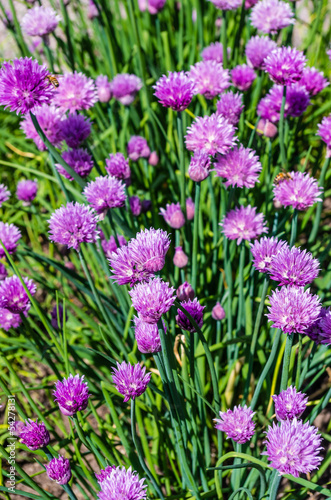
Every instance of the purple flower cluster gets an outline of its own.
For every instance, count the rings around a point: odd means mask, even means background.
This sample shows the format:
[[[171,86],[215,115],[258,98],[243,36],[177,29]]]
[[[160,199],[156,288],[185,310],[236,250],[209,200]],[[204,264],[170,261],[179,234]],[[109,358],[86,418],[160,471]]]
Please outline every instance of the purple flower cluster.
[[[91,156],[86,149],[80,148],[70,150],[62,152],[62,157],[65,162],[79,175],[83,178],[88,176],[91,171],[93,167],[93,160]],[[59,173],[71,181],[75,179],[67,172],[61,164],[56,164],[56,167]]]
[[[111,82],[110,84],[110,88],[112,96],[122,104],[128,106],[133,102],[138,91],[142,88],[143,84],[140,78],[133,74],[117,74]]]
[[[320,312],[317,319],[310,325],[304,333],[313,341],[318,344],[322,344],[331,345],[331,309],[321,308]]]
[[[127,150],[128,156],[132,161],[136,161],[140,158],[147,158],[150,156],[151,152],[147,142],[145,138],[140,136],[132,136],[129,141],[127,146]]]
[[[194,300],[181,301],[181,306],[190,314],[197,324],[200,329],[202,328],[203,324],[203,310],[206,308],[200,304],[197,298],[194,298]],[[177,309],[176,321],[178,326],[182,329],[191,332],[195,332],[196,330],[195,326],[191,323],[189,319],[181,309]]]
[[[187,130],[186,143],[187,150],[194,151],[202,149],[209,155],[215,155],[216,153],[225,154],[235,145],[236,139],[234,135],[235,129],[226,119],[218,115],[214,114],[210,116],[198,117]]]
[[[256,207],[251,207],[249,204],[247,207],[241,206],[234,209],[227,213],[223,220],[220,224],[223,228],[223,232],[226,237],[232,240],[237,240],[238,245],[244,240],[250,240],[256,238],[263,233],[268,232],[264,219],[264,215],[261,213],[256,214]]]
[[[258,157],[256,156],[254,151],[248,148],[244,148],[241,144],[239,148],[235,148],[226,155],[222,156],[217,154],[215,165],[215,169],[217,177],[222,177],[226,179],[225,186],[234,186],[252,188],[258,180],[259,173],[261,172],[262,167]]]
[[[123,154],[118,152],[119,153],[111,154],[110,155],[109,159],[106,159],[106,164],[105,168],[108,173],[112,176],[116,177],[117,179],[121,179],[127,181],[131,178],[131,172],[129,164],[129,161],[125,158]]]
[[[3,184],[0,184],[0,207],[1,207],[3,203],[7,201],[10,197],[10,192],[8,188]]]
[[[190,163],[188,170],[188,174],[191,179],[196,182],[201,182],[209,176],[210,172],[211,159],[209,155],[203,150],[196,150],[191,158]],[[171,204],[174,205],[176,204]]]
[[[222,64],[218,63],[213,60],[205,60],[195,64],[194,66],[191,66],[188,76],[194,82],[194,93],[204,95],[208,100],[220,94],[230,86],[230,78],[229,71],[223,68]]]
[[[56,481],[58,484],[63,485],[67,484],[70,480],[72,476],[69,459],[59,456],[58,458],[54,458],[45,466],[48,477],[52,480]]]
[[[274,237],[263,237],[259,240],[257,240],[251,244],[251,250],[253,257],[253,265],[259,272],[264,273],[269,273],[271,270],[271,264],[273,257],[277,255],[284,246],[288,247],[287,242],[278,239]]]
[[[247,43],[245,49],[246,56],[248,64],[255,69],[265,69],[265,60],[277,47],[277,43],[267,37],[253,36]]]
[[[296,247],[289,248],[289,245],[283,245],[272,258],[271,263],[269,267],[269,271],[271,279],[278,281],[281,286],[287,285],[304,286],[310,283],[318,276],[320,269],[319,261],[313,258],[311,253]]]
[[[27,206],[31,204],[31,203],[35,198],[37,194],[38,189],[38,185],[36,180],[20,180],[17,185],[16,194],[17,198],[23,202],[23,205]]]
[[[5,223],[0,220],[0,239],[5,247],[8,253],[11,254],[15,252],[17,247],[18,241],[21,237],[21,233],[19,229],[13,224]],[[2,246],[0,244],[0,259],[6,256],[5,252]]]
[[[189,283],[185,281],[184,283],[179,286],[176,292],[177,297],[181,302],[186,301],[193,300],[195,295],[194,291],[192,287]]]
[[[302,211],[312,206],[317,202],[322,200],[321,196],[322,188],[319,187],[316,179],[312,177],[307,173],[299,172],[290,172],[291,179],[286,179],[274,186],[274,199],[282,205],[285,206],[291,206],[296,209]]]
[[[223,93],[217,103],[217,115],[219,115],[226,119],[230,124],[235,125],[239,122],[240,116],[244,108],[242,100],[243,99],[243,95],[239,93],[234,93],[230,90],[229,92]]]
[[[307,60],[303,53],[294,48],[283,46],[272,51],[270,55],[264,60],[265,70],[269,75],[272,81],[280,85],[290,85],[299,81],[302,77],[304,68]]]
[[[63,115],[62,111],[53,105],[49,106],[48,104],[43,104],[35,109],[34,112],[38,122],[46,137],[55,147],[60,147],[63,136],[61,125]],[[27,138],[32,139],[35,143],[38,149],[42,151],[47,149],[44,143],[37,132],[30,116],[31,115],[26,115],[21,123],[21,128],[24,132]]]
[[[9,331],[11,327],[12,328],[18,328],[22,322],[22,320],[20,316],[20,314],[17,314],[13,313],[7,309],[3,308],[0,308],[0,327],[4,329],[5,331]]]
[[[252,68],[245,64],[241,64],[243,65],[239,65],[232,69],[231,73],[231,77],[232,83],[235,87],[242,91],[248,90],[251,86],[253,82],[256,77],[256,73]]]
[[[161,341],[157,325],[147,323],[139,317],[134,316],[135,332],[135,337],[137,342],[138,350],[143,353],[156,353],[161,351]]]
[[[110,83],[106,75],[100,75],[96,78],[95,83],[97,89],[98,97],[98,98],[100,102],[107,102],[111,100],[112,94],[111,81]]]
[[[297,392],[296,387],[291,386],[286,389],[282,391],[279,395],[273,395],[272,397],[274,402],[276,417],[278,421],[287,420],[292,420],[301,416],[305,409],[308,401],[308,397],[300,392]]]
[[[124,402],[128,402],[131,398],[133,400],[145,392],[151,377],[151,373],[146,374],[146,367],[141,367],[139,363],[132,365],[124,361],[121,364],[117,362],[117,369],[112,367],[112,379],[118,392],[124,396]]]
[[[327,146],[326,157],[331,157],[331,115],[328,116],[323,118],[321,123],[318,126],[318,134],[326,145]]]
[[[6,309],[13,313],[17,314],[22,313],[27,313],[31,305],[30,300],[27,293],[18,276],[14,275],[3,280],[0,284],[0,308]],[[25,277],[24,276],[23,280],[30,294],[34,295],[36,291],[36,286],[32,280]]]
[[[118,247],[114,236],[110,236],[109,240],[103,239],[101,240],[101,244],[104,252],[107,258],[109,259],[112,257],[112,253],[116,251]],[[117,238],[120,247],[127,245],[127,242],[124,236],[117,234]]]
[[[36,36],[43,37],[54,31],[61,20],[61,17],[51,8],[38,5],[28,10],[22,19],[21,23],[21,27],[24,33],[30,36]]]
[[[169,107],[176,111],[183,111],[188,107],[192,100],[195,90],[195,83],[187,76],[185,72],[169,72],[168,76],[164,75],[158,80],[153,88],[155,89],[155,95],[161,104],[165,107]]]
[[[70,416],[74,415],[78,411],[82,411],[86,409],[88,404],[88,399],[90,396],[87,383],[84,380],[84,374],[81,378],[79,375],[73,376],[71,373],[68,378],[65,378],[61,381],[56,381],[56,390],[53,391],[54,399],[58,404],[59,408],[63,415]]]
[[[36,450],[44,447],[48,445],[50,441],[50,436],[43,422],[38,423],[38,421],[35,422],[30,419],[25,421],[25,425],[20,430],[19,436],[22,443],[26,445],[30,450]]]
[[[329,85],[328,81],[324,76],[323,72],[318,71],[315,67],[306,67],[303,71],[300,81],[300,85],[306,88],[310,95],[314,96],[320,92]]]
[[[125,191],[125,184],[120,180],[113,176],[106,176],[104,177],[100,176],[95,179],[95,181],[88,183],[83,192],[87,200],[99,216],[103,218],[109,209],[123,206],[127,197]]]
[[[81,143],[90,135],[91,131],[91,121],[87,118],[77,113],[73,113],[68,115],[65,119],[61,120],[59,124],[61,132],[61,139],[66,141],[67,145],[71,148],[78,148]]]
[[[146,322],[152,324],[156,323],[160,320],[162,315],[169,311],[175,301],[174,288],[169,286],[169,283],[164,282],[161,278],[156,277],[148,280],[150,281],[138,283],[129,293],[131,297],[133,306],[139,314],[141,319]]]
[[[67,73],[58,79],[60,84],[56,90],[53,103],[60,108],[64,112],[68,110],[72,113],[79,110],[88,109],[94,106],[98,99],[97,91],[93,80],[82,73],[77,73],[76,71],[73,73]]]
[[[165,222],[171,227],[177,229],[181,228],[185,223],[185,218],[180,206],[180,202],[175,203],[167,204],[165,210],[164,208],[160,208],[160,213],[164,218]]]
[[[146,500],[146,491],[147,485],[144,485],[145,480],[144,478],[140,480],[138,475],[130,466],[127,470],[123,467],[117,466],[119,467],[114,467],[110,470],[100,484],[101,490],[98,494],[98,500],[117,500],[122,497],[123,499],[142,500]]]
[[[264,33],[276,34],[281,29],[295,23],[294,14],[289,4],[281,0],[261,0],[254,5],[250,17],[251,23],[255,28]]]
[[[243,444],[251,439],[255,432],[255,424],[253,420],[254,413],[250,408],[246,406],[235,406],[233,410],[229,409],[225,412],[219,412],[220,419],[213,419],[216,423],[214,428],[226,433],[227,439],[232,439],[236,442]]]
[[[284,113],[284,117],[290,116],[297,117],[304,113],[310,103],[309,94],[305,87],[299,83],[294,84],[287,87]],[[264,119],[274,123],[279,121],[281,109],[283,92],[283,87],[275,85],[270,90],[268,94],[258,103],[257,114]]]
[[[211,60],[222,64],[223,62],[223,45],[219,42],[215,42],[204,48],[201,53],[201,56],[204,61]],[[230,48],[227,48],[227,55],[230,56]]]

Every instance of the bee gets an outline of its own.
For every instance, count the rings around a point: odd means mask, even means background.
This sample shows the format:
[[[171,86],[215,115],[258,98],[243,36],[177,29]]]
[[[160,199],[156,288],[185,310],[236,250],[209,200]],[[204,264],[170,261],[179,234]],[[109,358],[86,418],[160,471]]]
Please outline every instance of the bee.
[[[280,173],[275,177],[274,181],[274,185],[278,185],[282,182],[286,181],[293,180],[293,178],[290,174],[289,172],[285,172],[285,171]]]
[[[59,83],[57,79],[54,75],[47,75],[46,77],[51,85],[55,88],[59,87]]]

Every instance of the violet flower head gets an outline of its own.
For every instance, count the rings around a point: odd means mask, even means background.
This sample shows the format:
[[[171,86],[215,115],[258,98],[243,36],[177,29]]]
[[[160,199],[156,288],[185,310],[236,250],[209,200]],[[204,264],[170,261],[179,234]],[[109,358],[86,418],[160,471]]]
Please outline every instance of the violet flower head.
[[[265,60],[265,70],[269,75],[272,81],[280,85],[289,85],[299,81],[301,79],[307,60],[302,51],[298,51],[296,48],[282,46],[282,47],[275,49]]]
[[[200,329],[202,328],[203,324],[203,310],[206,308],[200,304],[197,298],[192,299],[194,300],[181,301],[181,306],[190,314],[197,324]],[[177,309],[176,321],[178,326],[182,329],[191,332],[195,332],[196,330],[195,326],[191,324],[191,323],[187,316],[179,309]]]
[[[194,93],[204,95],[208,100],[220,94],[230,86],[230,78],[229,71],[223,68],[222,64],[216,62],[212,60],[203,60],[205,61],[198,62],[193,66],[191,66],[188,76],[194,83]]]
[[[253,26],[260,31],[267,34],[277,34],[278,31],[290,25],[295,23],[294,14],[289,4],[281,0],[260,0],[252,9],[250,19]]]
[[[89,0],[88,9],[88,18],[92,20],[93,19],[99,16],[99,12],[98,9],[93,1],[94,0]]]
[[[329,310],[321,306],[320,312],[318,316],[310,326],[305,330],[304,334],[306,335],[317,344],[321,344],[323,339],[322,334],[321,324],[322,320],[326,315],[328,311]]]
[[[155,90],[154,94],[162,105],[162,106],[171,108],[176,111],[182,111],[186,109],[191,102],[194,95],[195,84],[184,71],[180,72],[169,72],[168,76],[164,75],[159,79],[153,87]]]
[[[307,108],[310,103],[309,94],[307,90],[299,83],[294,84],[287,87],[286,98],[284,113],[284,117],[290,116],[297,117],[301,115]],[[258,106],[257,111],[258,115],[263,119],[267,120],[274,123],[279,121],[281,109],[283,92],[283,86],[274,85],[266,96],[262,98]]]
[[[25,426],[21,428],[19,437],[20,437],[22,443],[26,445],[30,450],[35,450],[39,449],[48,445],[50,441],[50,435],[43,422],[38,423],[38,420],[35,422],[28,418],[25,422]]]
[[[262,273],[266,273],[270,272],[272,258],[278,254],[283,248],[288,248],[288,245],[286,241],[280,240],[274,237],[263,237],[259,240],[254,241],[254,243],[250,244],[251,248],[250,249],[253,256],[253,265],[255,269]]]
[[[94,209],[98,215],[105,215],[109,209],[120,207],[124,205],[126,200],[125,185],[122,181],[113,176],[100,176],[93,181],[88,183],[83,192],[84,196]]]
[[[186,214],[187,220],[193,220],[195,212],[195,204],[192,199],[191,197],[190,197],[186,199]]]
[[[191,151],[202,149],[209,155],[215,155],[216,153],[225,154],[232,148],[237,140],[234,135],[236,129],[224,118],[215,114],[211,115],[212,116],[197,117],[191,126],[187,130],[187,134],[185,138],[187,149]]]
[[[62,155],[63,160],[79,175],[83,178],[87,177],[93,168],[93,160],[91,156],[86,149],[81,148],[77,149],[73,149],[63,152]],[[59,173],[71,181],[74,180],[70,173],[67,172],[61,164],[56,164],[56,167]]]
[[[4,280],[6,278],[8,274],[7,270],[5,266],[1,261],[0,263],[0,281]]]
[[[27,206],[31,204],[31,203],[35,198],[37,194],[38,188],[38,184],[36,180],[22,180],[18,182],[16,191],[16,195],[19,200],[23,201],[23,205]]]
[[[50,7],[46,7],[37,5],[27,11],[27,12],[22,19],[21,24],[22,31],[27,35],[32,36],[38,36],[42,37],[54,31],[58,25],[62,18]]]
[[[232,439],[236,442],[243,444],[251,439],[255,432],[255,424],[253,420],[255,413],[250,408],[246,406],[234,406],[233,410],[229,409],[225,412],[219,412],[221,419],[214,419],[216,429],[226,433],[227,439]]]
[[[240,188],[246,187],[250,188],[254,187],[255,183],[258,182],[258,178],[262,168],[259,158],[255,155],[255,151],[248,148],[244,148],[241,144],[239,148],[235,148],[226,155],[225,156],[217,155],[215,166],[216,176],[226,178],[225,186],[236,186]]]
[[[260,119],[257,126],[257,132],[260,136],[262,134],[265,136],[269,138],[273,138],[277,135],[278,131],[277,127],[271,122],[267,120],[263,119]]]
[[[122,247],[118,249],[110,256],[109,261],[113,275],[113,279],[120,285],[130,284],[131,286],[138,282],[150,279],[154,274],[153,272],[148,270],[144,268],[144,265],[136,261],[131,252],[129,245]]]
[[[318,185],[318,181],[307,173],[299,172],[290,172],[292,179],[284,180],[274,187],[274,199],[284,206],[290,206],[301,211],[305,210],[317,202],[322,200],[321,196],[322,190]]]
[[[329,85],[328,80],[324,77],[324,73],[319,71],[314,67],[306,67],[303,71],[302,76],[299,82],[303,87],[305,87],[309,94],[314,96],[320,92]]]
[[[319,323],[320,331],[320,343],[323,344],[330,345],[331,343],[331,308],[328,308],[328,309],[324,311],[324,314]]]
[[[310,102],[309,94],[305,87],[299,82],[292,85],[287,88],[286,105],[288,108],[288,115],[294,117],[298,117],[302,115],[306,110]]]
[[[7,309],[3,308],[0,308],[0,327],[4,329],[5,331],[9,331],[11,327],[12,328],[17,328],[21,325],[22,321],[20,314],[14,313],[13,313]]]
[[[15,252],[18,244],[18,241],[21,237],[21,233],[17,226],[13,224],[5,223],[0,220],[0,239],[5,247],[8,253],[11,254]],[[0,244],[0,259],[6,256],[5,252],[2,246]]]
[[[96,214],[90,207],[77,203],[69,202],[66,206],[62,206],[53,213],[49,221],[50,230],[49,232],[51,241],[65,245],[69,248],[73,248],[78,252],[81,243],[95,243],[99,236],[99,231],[97,228],[97,223],[98,219]]]
[[[8,188],[3,184],[0,184],[0,207],[1,207],[3,203],[7,201],[10,197],[10,192]]]
[[[166,208],[160,208],[160,213],[164,218],[165,222],[171,227],[177,229],[181,228],[185,223],[185,218],[180,206],[180,202],[176,203],[166,204]]]
[[[183,250],[181,246],[179,246],[175,248],[175,253],[173,258],[173,262],[176,267],[180,268],[184,268],[188,263],[188,257]]]
[[[215,42],[204,48],[201,53],[201,56],[204,61],[212,60],[218,63],[223,63],[223,45],[219,42]],[[227,54],[229,57],[231,52],[230,48],[227,48]]]
[[[148,0],[147,5],[148,10],[150,14],[155,15],[157,14],[163,9],[166,2],[166,0]]]
[[[57,330],[62,328],[63,326],[63,313],[64,309],[62,303],[59,303],[57,308],[57,304],[56,306],[55,304],[51,312],[51,324],[53,328]],[[68,316],[67,311],[65,312],[66,320],[67,322]]]
[[[135,337],[137,342],[138,350],[143,353],[156,353],[161,351],[161,341],[157,325],[147,323],[139,317],[134,316],[135,332]]]
[[[304,333],[316,320],[319,316],[321,308],[319,296],[311,294],[309,289],[305,290],[303,287],[291,286],[284,286],[279,289],[274,290],[269,298],[270,302],[269,313],[267,314],[268,320],[273,322],[272,328],[280,328],[285,333]]]
[[[227,213],[223,220],[220,224],[223,228],[223,232],[226,237],[232,240],[237,240],[237,246],[244,240],[248,240],[255,239],[263,233],[268,232],[264,219],[264,215],[261,213],[256,214],[256,207],[251,207],[249,204],[247,207],[241,206],[234,209]]]
[[[131,136],[127,146],[127,150],[128,156],[132,161],[136,161],[140,158],[147,158],[150,156],[151,152],[146,139],[144,137],[138,136]]]
[[[308,400],[308,397],[304,394],[296,390],[295,386],[291,386],[284,390],[278,395],[273,395],[272,397],[274,402],[276,417],[278,421],[287,420],[292,420],[300,417],[306,408]]]
[[[131,297],[133,306],[140,315],[142,320],[152,324],[157,323],[163,314],[167,313],[174,303],[176,297],[172,294],[175,292],[174,288],[169,286],[169,283],[164,282],[161,278],[157,277],[157,278],[150,279],[146,282],[139,283],[128,293]]]
[[[131,211],[133,215],[133,216],[137,217],[141,214],[142,210],[142,203],[139,197],[137,196],[133,196],[129,197],[129,203]]]
[[[188,174],[191,179],[196,182],[200,182],[207,178],[210,174],[210,170],[211,160],[209,154],[203,150],[196,150],[191,158],[190,164],[188,170]]]
[[[88,138],[91,132],[91,123],[90,119],[84,116],[77,113],[73,113],[68,115],[65,119],[60,122],[60,126],[62,137],[70,148],[78,148],[81,143]]]
[[[177,297],[181,302],[191,300],[191,301],[194,299],[195,293],[192,287],[189,283],[185,281],[184,283],[179,286],[176,292]]]
[[[117,468],[115,467],[117,466],[111,466],[109,465],[105,467],[106,468],[102,470],[101,469],[99,473],[95,473],[96,478],[99,484],[101,485],[102,482],[109,476],[110,476],[112,470]]]
[[[330,115],[326,117],[323,117],[322,121],[318,126],[318,134],[327,147],[326,156],[327,158],[331,157],[331,115]],[[0,194],[0,198],[1,200],[1,196]]]
[[[273,50],[277,49],[277,43],[268,37],[264,36],[254,36],[248,41],[245,48],[245,52],[248,64],[255,69],[265,69],[265,60]]]
[[[3,105],[5,108],[10,107],[10,111],[16,111],[17,115],[19,113],[25,114],[34,108],[43,104],[50,102],[54,94],[53,86],[48,82],[49,71],[45,65],[39,65],[38,61],[26,57],[24,58],[14,59],[11,63],[7,61],[3,62],[0,72],[0,105]]]
[[[67,484],[70,480],[72,475],[71,470],[69,459],[64,458],[63,456],[59,456],[58,458],[54,458],[45,466],[48,477],[52,480],[56,481],[57,484],[63,485]]]
[[[267,455],[272,467],[277,470],[281,474],[290,474],[297,478],[301,473],[306,474],[319,467],[322,457],[318,454],[322,448],[321,445],[322,437],[318,434],[316,426],[310,426],[309,422],[304,423],[300,420],[294,419],[292,420],[285,420],[280,422],[280,425],[273,423],[273,427],[269,426],[264,443],[266,446],[266,451],[261,454]]]
[[[112,96],[112,88],[111,83],[105,75],[100,75],[96,78],[95,83],[97,89],[98,97],[98,98],[100,102],[109,102]]]
[[[159,157],[156,151],[152,151],[148,159],[148,161],[149,165],[153,166],[157,166],[159,162]]]
[[[226,316],[225,310],[224,309],[221,305],[220,302],[216,302],[215,306],[213,307],[211,315],[214,320],[223,320]]]
[[[94,106],[98,99],[96,87],[93,79],[89,78],[82,73],[77,73],[76,71],[73,73],[68,73],[60,77],[60,84],[55,93],[53,104],[57,105],[61,110],[65,111],[69,110],[71,114],[79,110],[88,109]]]
[[[124,403],[128,402],[131,398],[133,400],[145,392],[151,377],[151,373],[146,374],[146,367],[142,367],[139,363],[133,365],[124,361],[121,364],[117,362],[117,369],[112,367],[112,376],[113,382],[118,392],[124,396]]]
[[[130,466],[127,470],[123,467],[119,466],[112,470],[102,482],[101,485],[101,490],[98,494],[98,500],[117,500],[121,497],[125,499],[140,500],[146,500],[146,491],[147,485],[144,485],[145,478],[140,480],[138,475]]]
[[[60,147],[62,139],[61,122],[63,115],[61,110],[52,105],[48,107],[48,104],[42,104],[33,111],[36,117],[38,122],[46,137],[55,147]],[[32,139],[35,143],[38,149],[42,151],[48,149],[40,137],[32,121],[31,116],[27,114],[21,123],[20,127],[24,132],[27,138]]]
[[[109,240],[105,239],[101,241],[101,244],[104,252],[107,258],[110,259],[112,255],[113,252],[116,252],[117,248],[117,244],[115,239],[112,235]],[[127,242],[124,236],[117,234],[117,239],[120,246],[120,247],[128,245],[127,244]]]
[[[290,248],[287,245],[279,250],[277,254],[273,256],[269,268],[270,278],[278,282],[280,286],[289,285],[304,286],[310,283],[318,276],[320,269],[319,261],[313,257],[311,253],[305,250],[301,251],[300,248],[294,247]]]
[[[21,313],[25,313],[29,310],[31,305],[30,300],[18,276],[14,275],[7,278],[0,283],[0,308],[8,309],[11,312],[17,314]],[[34,295],[36,291],[36,286],[33,280],[24,277],[23,280],[30,294]]]
[[[226,119],[229,123],[233,125],[237,125],[239,121],[242,112],[244,108],[243,101],[242,102],[243,95],[239,93],[235,93],[231,91],[222,94],[217,104],[217,115],[219,115]]]
[[[71,373],[68,378],[63,378],[63,381],[56,381],[56,388],[53,392],[54,396],[54,401],[56,401],[62,414],[68,416],[72,416],[78,412],[76,411],[82,411],[86,409],[88,405],[88,400],[90,396],[87,383],[84,380],[84,375],[80,377],[77,373],[74,377]]]
[[[119,153],[111,154],[109,155],[109,159],[106,159],[106,163],[105,168],[108,173],[109,174],[119,179],[126,180],[130,179],[131,175],[131,172],[128,159],[126,159],[122,153],[118,152]]]
[[[165,257],[169,249],[170,243],[170,236],[167,232],[160,229],[149,228],[137,233],[135,237],[129,243],[130,254],[137,264],[137,267],[142,267],[143,269],[154,273],[162,270],[165,264]]]
[[[231,73],[231,77],[232,83],[235,87],[242,91],[248,90],[251,86],[256,77],[256,74],[254,70],[246,64],[241,64],[243,65],[239,65],[232,69]]]
[[[239,0],[208,0],[211,1],[218,9],[223,10],[235,10],[239,8],[240,7],[242,2]]]
[[[112,96],[122,104],[127,106],[133,102],[138,91],[142,88],[143,84],[140,78],[133,74],[117,74],[111,82],[111,88]]]

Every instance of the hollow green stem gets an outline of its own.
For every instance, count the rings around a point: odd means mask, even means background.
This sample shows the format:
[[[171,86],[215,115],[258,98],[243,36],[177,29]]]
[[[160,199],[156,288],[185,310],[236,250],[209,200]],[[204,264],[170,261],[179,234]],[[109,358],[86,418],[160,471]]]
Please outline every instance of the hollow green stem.
[[[321,194],[322,201],[318,202],[314,219],[313,227],[310,235],[308,241],[308,243],[314,243],[316,239],[319,227],[323,205],[324,193]],[[326,158],[322,167],[319,180],[319,187],[324,187],[325,177],[330,162],[330,158]]]
[[[239,302],[237,322],[237,326],[236,333],[237,335],[241,333],[242,326],[245,324],[245,315],[244,292],[244,276],[245,254],[245,240],[243,240],[241,244],[239,262]]]
[[[291,248],[294,244],[296,239],[297,233],[298,214],[298,210],[296,209],[294,209],[291,227],[290,246]]]
[[[278,490],[282,476],[280,476],[277,470],[274,470],[271,477],[271,483],[269,500],[276,500]]]
[[[227,12],[226,10],[222,10],[222,17],[221,36],[221,40],[223,48],[223,67],[227,69]]]
[[[286,100],[286,85],[284,85],[283,90],[282,102],[281,109],[279,124],[279,141],[281,157],[281,161],[282,167],[286,169],[287,167],[287,160],[284,141],[284,115]]]
[[[302,362],[302,346],[303,348],[302,339],[302,335],[299,334],[299,341],[298,356],[297,365],[296,376],[295,385],[298,390],[299,390],[300,379]]]
[[[200,199],[201,187],[200,182],[196,182],[195,199],[195,208],[194,219],[193,238],[192,261],[192,272],[191,281],[192,287],[196,292],[198,268],[198,261],[197,263],[198,255],[198,243],[199,243],[198,239],[199,229],[200,207]]]
[[[286,389],[288,384],[289,370],[291,353],[293,341],[294,334],[293,333],[291,334],[287,334],[286,344],[285,349],[283,361],[283,366],[280,391],[284,390]]]
[[[184,152],[184,148],[183,125],[183,120],[182,113],[178,111],[177,116],[177,122],[178,144],[178,153],[180,173],[180,203],[182,211],[186,216],[186,199],[185,195],[186,189],[185,173]]]

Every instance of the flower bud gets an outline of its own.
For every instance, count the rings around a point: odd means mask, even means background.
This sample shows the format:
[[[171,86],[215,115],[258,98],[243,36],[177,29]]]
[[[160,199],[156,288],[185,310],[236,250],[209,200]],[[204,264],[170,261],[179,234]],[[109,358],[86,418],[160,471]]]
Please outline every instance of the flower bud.
[[[191,197],[186,199],[186,215],[188,220],[192,220],[194,218],[195,208],[195,204],[192,199]]]
[[[159,162],[159,158],[155,150],[150,154],[148,162],[151,166],[156,166]]]
[[[223,308],[219,302],[218,301],[214,307],[213,306],[212,313],[212,318],[215,320],[221,320],[225,318],[225,312]]]
[[[182,285],[179,286],[176,292],[177,296],[180,301],[184,301],[193,300],[195,293],[192,287],[189,283],[185,281]]]
[[[267,137],[272,138],[276,136],[278,131],[277,127],[271,122],[267,120],[262,119],[258,122],[257,129],[263,132],[263,136],[264,135]]]
[[[174,265],[180,268],[182,268],[186,266],[188,262],[188,257],[182,249],[182,248],[183,247],[179,246],[175,248],[175,254],[173,260]]]

